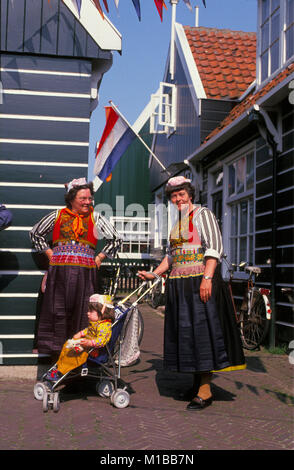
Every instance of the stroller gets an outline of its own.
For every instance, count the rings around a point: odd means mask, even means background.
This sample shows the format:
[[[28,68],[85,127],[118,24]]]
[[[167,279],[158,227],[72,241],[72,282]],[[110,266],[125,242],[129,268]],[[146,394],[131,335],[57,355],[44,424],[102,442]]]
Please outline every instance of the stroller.
[[[109,343],[99,350],[99,354],[97,357],[91,356],[91,352],[95,351],[94,348],[90,350],[86,363],[72,370],[65,374],[58,380],[54,382],[50,382],[46,380],[47,375],[56,367],[56,363],[41,377],[41,381],[37,382],[34,387],[34,397],[43,403],[43,411],[46,412],[52,408],[54,412],[58,412],[60,408],[60,399],[59,392],[66,384],[78,377],[84,377],[96,380],[96,391],[100,397],[110,398],[111,404],[117,408],[124,408],[129,405],[130,399],[126,384],[121,380],[121,352],[128,333],[128,328],[133,316],[138,314],[137,305],[145,295],[151,291],[160,280],[158,277],[147,289],[148,283],[145,281],[134,291],[115,305],[115,320],[112,326],[112,334]],[[145,289],[136,301],[130,304],[128,300],[139,291],[142,292],[142,286]],[[140,322],[136,321],[137,327]]]

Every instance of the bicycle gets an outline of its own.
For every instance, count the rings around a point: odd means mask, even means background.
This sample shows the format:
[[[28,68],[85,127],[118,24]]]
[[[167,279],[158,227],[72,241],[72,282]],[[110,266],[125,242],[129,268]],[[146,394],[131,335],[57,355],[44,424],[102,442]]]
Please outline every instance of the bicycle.
[[[270,290],[265,288],[259,288],[255,286],[255,280],[261,272],[261,268],[254,266],[249,266],[246,262],[242,262],[238,265],[228,262],[224,256],[230,275],[229,278],[229,289],[233,304],[236,320],[239,327],[242,343],[244,349],[253,350],[258,348],[264,341],[268,333],[271,319],[271,307],[269,298]],[[242,303],[238,312],[237,310],[233,295],[232,284],[234,277],[234,272],[239,268],[243,269],[249,273]]]

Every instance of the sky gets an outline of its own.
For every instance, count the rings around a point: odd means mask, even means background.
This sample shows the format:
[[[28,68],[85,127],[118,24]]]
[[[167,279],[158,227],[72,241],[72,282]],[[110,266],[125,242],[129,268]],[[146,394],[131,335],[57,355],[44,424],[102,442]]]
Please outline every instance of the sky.
[[[92,113],[90,125],[89,170],[88,179],[93,180],[93,165],[95,157],[96,142],[100,140],[105,126],[105,108],[111,99],[132,126],[150,100],[151,94],[155,92],[163,78],[169,47],[171,31],[171,14],[172,8],[169,0],[165,0],[167,10],[163,9],[163,20],[162,23],[153,0],[140,0],[141,12],[141,21],[139,21],[136,11],[131,0],[120,0],[118,11],[115,6],[114,0],[108,0],[109,12],[108,16],[110,20],[122,35],[122,54],[113,51],[113,64],[109,71],[104,75],[99,91],[99,99],[97,108]],[[195,26],[195,6],[199,5],[199,26],[246,31],[256,31],[257,21],[257,0],[206,0],[206,9],[201,0],[190,0],[193,10],[189,10],[183,0],[179,0],[176,11],[176,21],[184,25]]]

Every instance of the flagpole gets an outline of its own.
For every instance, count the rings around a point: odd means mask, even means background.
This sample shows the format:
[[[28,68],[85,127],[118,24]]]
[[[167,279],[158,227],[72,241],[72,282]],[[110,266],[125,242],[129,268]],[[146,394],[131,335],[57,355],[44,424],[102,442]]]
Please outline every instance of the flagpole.
[[[170,74],[172,82],[174,80],[175,58],[175,31],[176,13],[176,9],[178,2],[178,0],[170,0],[170,2],[172,6],[172,12],[171,27],[171,31],[170,52]]]
[[[111,100],[109,102],[111,106],[120,116],[126,123],[131,129],[137,137],[149,152],[154,158],[161,167],[167,174],[170,178],[171,174],[170,173],[158,158],[148,146],[138,133],[136,132],[127,120],[122,114],[119,110],[113,103]]]

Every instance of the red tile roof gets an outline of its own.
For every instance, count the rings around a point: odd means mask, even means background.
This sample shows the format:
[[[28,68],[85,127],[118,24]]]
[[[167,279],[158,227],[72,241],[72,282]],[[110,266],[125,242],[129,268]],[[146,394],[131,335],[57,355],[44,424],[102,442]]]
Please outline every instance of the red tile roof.
[[[184,26],[185,33],[198,69],[207,97],[211,99],[237,99],[243,94],[251,83],[255,80],[256,72],[256,33],[201,27],[194,27]]]
[[[294,63],[292,63],[287,67],[264,86],[264,87],[257,91],[254,89],[239,103],[237,104],[225,118],[204,140],[203,144],[216,135],[223,129],[229,125],[247,111],[264,96],[277,86],[279,84],[283,82],[290,74],[294,72]]]

